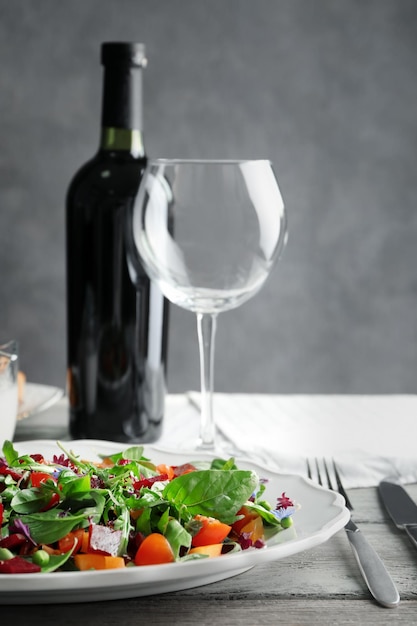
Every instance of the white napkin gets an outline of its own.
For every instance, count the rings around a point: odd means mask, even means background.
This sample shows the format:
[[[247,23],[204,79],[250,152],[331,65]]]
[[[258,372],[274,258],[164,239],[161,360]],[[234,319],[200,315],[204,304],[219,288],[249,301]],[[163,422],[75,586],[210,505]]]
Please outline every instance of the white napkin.
[[[334,458],[339,465],[346,488],[374,486],[384,477],[393,477],[404,483],[417,482],[417,396],[405,395],[370,396],[355,396],[224,394],[216,393],[214,397],[215,418],[221,436],[220,440],[239,451],[239,456],[245,456],[279,471],[306,475],[306,457]],[[200,420],[199,416],[200,394],[195,391],[187,394],[168,394],[162,435],[155,445],[168,449],[189,450],[198,437]],[[68,405],[66,397],[52,407],[28,418],[17,421],[16,441],[35,438],[68,439]]]
[[[417,482],[417,396],[405,395],[363,396],[353,395],[275,395],[227,394],[215,393],[214,406],[216,424],[222,435],[241,451],[269,466],[284,471],[306,475],[306,457],[333,458],[338,462],[346,488],[376,486],[382,478],[392,477],[404,483]],[[189,392],[189,399],[198,406],[200,399],[198,392]]]
[[[200,417],[200,411],[190,400],[187,395],[181,394],[169,394],[166,399],[165,410],[162,433],[161,437],[153,444],[157,447],[172,450],[190,450],[199,437]]]

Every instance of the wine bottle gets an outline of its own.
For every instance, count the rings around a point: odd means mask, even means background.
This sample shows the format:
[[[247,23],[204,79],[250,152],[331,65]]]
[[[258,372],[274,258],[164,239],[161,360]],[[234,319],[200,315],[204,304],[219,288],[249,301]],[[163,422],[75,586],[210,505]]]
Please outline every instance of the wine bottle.
[[[137,258],[133,272],[129,272],[126,239],[126,221],[146,165],[142,128],[142,71],[146,64],[144,44],[116,43],[102,43],[101,62],[104,67],[101,136],[98,152],[75,175],[68,189],[66,204],[67,308],[67,373],[70,410],[70,432],[73,438],[93,438],[129,442],[149,442],[159,438],[164,413],[168,314],[168,304],[155,284],[151,282]]]

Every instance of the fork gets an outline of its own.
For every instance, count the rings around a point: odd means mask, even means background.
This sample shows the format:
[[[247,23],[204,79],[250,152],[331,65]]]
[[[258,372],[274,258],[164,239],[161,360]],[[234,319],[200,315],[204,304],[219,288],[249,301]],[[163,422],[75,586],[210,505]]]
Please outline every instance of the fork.
[[[382,561],[376,552],[368,542],[350,516],[349,520],[345,526],[345,530],[362,575],[370,592],[376,601],[381,605],[388,608],[394,608],[399,605],[400,597],[398,591],[391,577]],[[345,499],[346,506],[352,514],[353,507],[343,486],[339,471],[334,460],[332,460],[332,465],[335,481],[335,488],[332,480],[327,462],[323,458],[322,463],[328,488],[333,491],[338,491]],[[309,478],[314,480],[313,475],[315,469],[316,477],[316,481],[323,486],[322,472],[317,458],[311,463],[307,458],[307,473]]]

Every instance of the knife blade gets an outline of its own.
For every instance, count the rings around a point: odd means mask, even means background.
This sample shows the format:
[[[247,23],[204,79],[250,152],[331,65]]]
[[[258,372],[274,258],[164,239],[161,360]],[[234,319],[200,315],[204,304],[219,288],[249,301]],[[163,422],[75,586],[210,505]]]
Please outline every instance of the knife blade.
[[[399,484],[388,480],[380,481],[379,488],[379,492],[382,500],[387,510],[395,525],[400,529],[405,531],[415,548],[417,548],[417,504],[411,498],[405,489]]]

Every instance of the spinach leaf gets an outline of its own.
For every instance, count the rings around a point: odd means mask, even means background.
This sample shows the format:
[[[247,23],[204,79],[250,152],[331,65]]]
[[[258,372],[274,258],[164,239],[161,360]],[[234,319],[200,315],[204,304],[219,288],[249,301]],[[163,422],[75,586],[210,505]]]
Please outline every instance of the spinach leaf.
[[[19,492],[19,487],[13,482],[12,484],[8,484],[4,482],[0,482],[0,486],[3,487],[3,491],[1,491],[1,500],[3,504],[3,505],[7,503],[9,507],[10,503],[15,495],[15,494]]]
[[[244,505],[249,509],[254,511],[258,513],[262,518],[265,522],[272,526],[276,526],[277,527],[281,526],[281,520],[270,511],[260,504],[251,502]]]
[[[76,494],[85,493],[89,493],[91,489],[91,479],[89,474],[80,477],[74,474],[71,476],[68,472],[63,477],[59,479],[59,484],[63,489],[63,495],[66,497],[70,497]]]
[[[121,460],[141,460],[143,453],[143,446],[132,446],[121,452],[116,453],[107,455],[103,454],[99,455],[101,459],[110,459],[115,465]]]
[[[177,559],[180,555],[180,551],[183,546],[187,549],[190,548],[192,538],[190,533],[181,525],[179,521],[175,519],[171,519],[166,527],[165,536],[168,541],[169,542],[174,553],[175,559]]]
[[[97,491],[92,490],[90,493],[75,493],[69,498],[64,503],[67,510],[78,516],[82,516],[85,520],[83,527],[88,526],[88,520],[98,524],[103,513],[106,502],[105,496]],[[60,510],[61,516],[64,510]]]
[[[71,514],[63,515],[63,511],[58,509],[53,509],[40,513],[27,514],[21,519],[29,528],[31,536],[37,544],[50,544],[55,542],[62,538],[83,522],[85,518],[84,514],[70,515]]]
[[[169,508],[167,508],[162,514],[159,519],[157,526],[158,529],[161,534],[165,535],[168,524],[170,520]]]
[[[18,453],[15,449],[11,441],[7,440],[6,440],[3,445],[3,449],[2,449],[4,457],[9,466],[13,466],[13,464],[18,458]]]
[[[143,533],[144,535],[148,535],[152,533],[151,517],[151,513],[152,513],[151,509],[145,509],[136,522],[136,531]]]
[[[238,469],[235,463],[234,457],[227,460],[217,458],[212,460],[210,468],[212,469],[216,469],[227,470],[231,469],[235,470]]]
[[[157,506],[166,502],[161,496],[160,494],[155,491],[150,490],[152,489],[143,488],[141,493],[143,494],[138,498],[133,497],[129,497],[125,499],[125,504],[128,508],[132,510],[145,509]]]
[[[236,513],[254,492],[258,483],[258,477],[254,472],[242,470],[201,470],[179,476],[166,485],[162,493],[163,497],[178,510],[180,517],[184,507],[190,515],[200,514],[215,517],[225,523],[233,523],[236,519]]]
[[[114,463],[115,467],[112,468],[113,470],[118,468],[118,462],[122,460],[126,461],[131,461],[136,463],[140,466],[145,467],[155,472],[155,465],[147,458],[143,456],[143,446],[132,446],[121,452],[115,454],[109,455],[100,455],[100,458],[105,459],[109,459]]]
[[[38,512],[45,508],[49,503],[51,499],[51,492],[48,490],[43,490],[31,488],[23,489],[17,492],[13,497],[10,504],[11,508],[17,513],[22,514],[26,514]]]
[[[122,458],[128,460],[132,460],[141,461],[143,458],[143,446],[132,446],[122,452]]]

